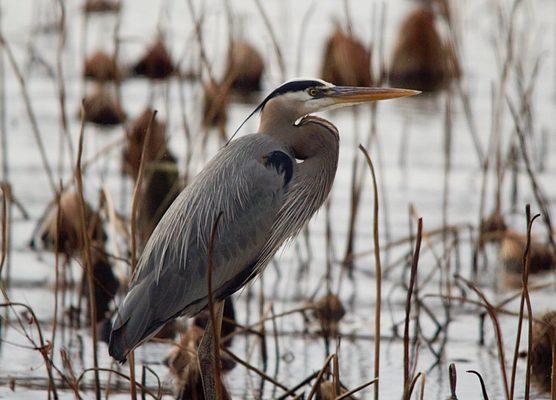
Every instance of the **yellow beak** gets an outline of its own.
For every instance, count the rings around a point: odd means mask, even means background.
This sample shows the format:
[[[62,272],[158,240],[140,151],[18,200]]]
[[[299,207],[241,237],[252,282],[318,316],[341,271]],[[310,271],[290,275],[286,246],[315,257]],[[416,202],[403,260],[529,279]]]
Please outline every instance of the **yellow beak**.
[[[353,104],[380,100],[384,100],[412,96],[420,94],[420,91],[405,89],[378,87],[360,87],[340,86],[336,86],[331,88],[324,93],[324,97],[328,97],[334,99],[336,103],[348,103]]]

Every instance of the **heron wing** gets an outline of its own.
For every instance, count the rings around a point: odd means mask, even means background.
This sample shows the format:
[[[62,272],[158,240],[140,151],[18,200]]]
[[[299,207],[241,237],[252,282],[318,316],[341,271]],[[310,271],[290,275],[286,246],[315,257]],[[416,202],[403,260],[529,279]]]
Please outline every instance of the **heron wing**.
[[[266,135],[249,135],[232,142],[218,153],[171,205],[153,232],[142,254],[128,294],[120,307],[113,329],[117,330],[134,319],[135,330],[142,333],[136,338],[128,332],[127,339],[134,347],[160,327],[165,321],[182,314],[192,315],[201,310],[207,304],[208,284],[207,278],[208,252],[212,230],[217,218],[221,213],[212,250],[212,285],[215,295],[223,297],[238,289],[252,274],[262,250],[269,239],[274,221],[284,201],[287,185],[295,167],[295,161],[283,145]]]

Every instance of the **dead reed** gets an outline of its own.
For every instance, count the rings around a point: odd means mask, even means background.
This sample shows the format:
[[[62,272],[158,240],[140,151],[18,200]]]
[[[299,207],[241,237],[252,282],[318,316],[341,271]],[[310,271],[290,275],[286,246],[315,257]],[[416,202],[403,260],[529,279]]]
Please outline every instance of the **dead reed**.
[[[112,81],[122,78],[122,73],[116,64],[115,58],[103,51],[98,50],[88,56],[84,63],[83,74],[84,78],[90,79],[96,81],[102,82],[107,81]]]
[[[418,7],[407,16],[400,27],[397,41],[392,57],[389,75],[390,84],[395,87],[405,87],[425,91],[434,91],[446,87],[452,79],[460,77],[460,71],[457,59],[451,47],[446,44],[441,38],[435,23],[435,15],[430,6],[424,5]]]
[[[155,80],[167,79],[176,71],[170,54],[166,46],[162,40],[159,39],[149,46],[142,57],[135,64],[132,69],[133,74]]]
[[[328,39],[325,48],[321,70],[321,75],[323,80],[342,86],[371,86],[372,82],[371,73],[371,56],[369,50],[357,39],[350,33],[344,31],[341,27],[337,25],[334,32]]]
[[[100,84],[95,86],[90,94],[85,97],[81,111],[82,115],[86,122],[90,122],[102,126],[109,126],[118,125],[124,122],[125,118],[125,114],[115,96],[107,86],[102,84]]]

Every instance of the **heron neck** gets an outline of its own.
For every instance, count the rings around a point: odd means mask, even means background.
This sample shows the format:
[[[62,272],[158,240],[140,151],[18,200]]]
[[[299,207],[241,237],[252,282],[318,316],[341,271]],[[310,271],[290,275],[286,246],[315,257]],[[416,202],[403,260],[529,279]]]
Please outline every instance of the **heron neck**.
[[[290,106],[279,101],[275,100],[267,103],[261,113],[261,118],[259,128],[259,132],[275,136],[279,136],[289,132],[295,127],[295,121],[298,119],[296,110]]]
[[[291,196],[304,199],[304,207],[314,212],[320,208],[328,196],[332,186],[337,170],[339,151],[339,142],[336,128],[330,122],[314,116],[308,116],[303,118],[289,135],[283,139],[288,145],[295,158],[302,161],[297,163],[296,171],[290,189]]]

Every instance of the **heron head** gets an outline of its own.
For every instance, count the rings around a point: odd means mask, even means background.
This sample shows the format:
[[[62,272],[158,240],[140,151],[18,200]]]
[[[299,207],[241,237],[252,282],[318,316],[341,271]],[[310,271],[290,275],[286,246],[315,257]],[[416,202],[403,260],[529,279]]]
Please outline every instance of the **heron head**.
[[[232,137],[238,132],[246,121],[257,112],[261,110],[261,125],[279,126],[283,123],[292,123],[305,116],[312,113],[379,100],[383,100],[418,95],[419,91],[403,89],[380,87],[359,87],[337,86],[319,79],[294,79],[284,83],[272,91],[240,125]]]
[[[263,113],[267,107],[273,111],[278,108],[295,120],[312,113],[379,100],[383,100],[416,95],[419,91],[404,89],[376,87],[361,87],[339,86],[317,79],[295,79],[282,84],[267,96],[259,106]]]

